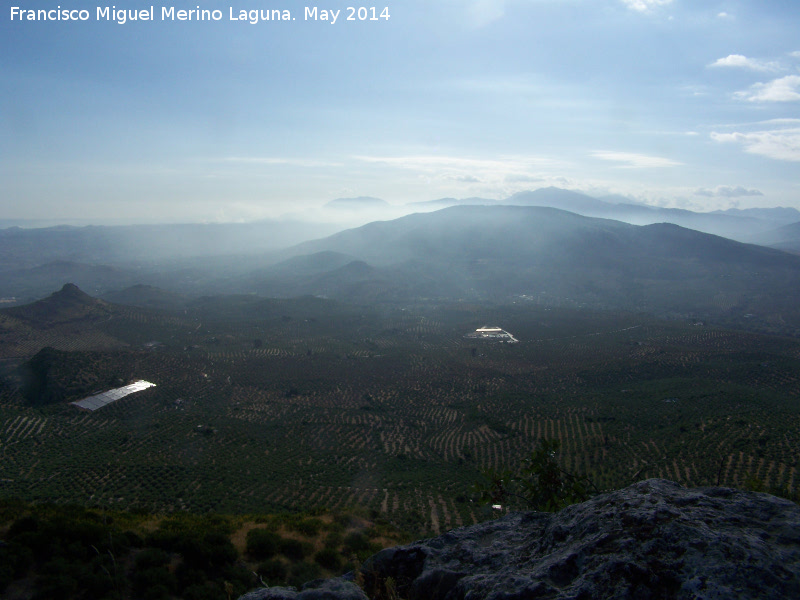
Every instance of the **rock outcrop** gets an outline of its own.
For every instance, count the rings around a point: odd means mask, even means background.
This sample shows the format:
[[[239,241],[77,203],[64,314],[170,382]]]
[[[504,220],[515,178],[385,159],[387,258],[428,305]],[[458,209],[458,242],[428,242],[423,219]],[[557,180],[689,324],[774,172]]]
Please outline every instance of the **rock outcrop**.
[[[334,578],[327,580],[315,580],[304,585],[302,590],[298,591],[294,588],[279,587],[263,588],[252,591],[240,597],[239,600],[369,600],[363,590],[353,583],[342,578]]]
[[[247,600],[295,598],[299,600],[376,599],[432,600],[623,599],[800,599],[800,505],[774,496],[725,488],[687,489],[666,480],[647,480],[554,513],[515,513],[496,520],[454,530],[438,537],[382,551],[368,559],[362,567],[365,596],[351,583],[340,579],[312,583],[307,590],[291,595],[246,596]]]

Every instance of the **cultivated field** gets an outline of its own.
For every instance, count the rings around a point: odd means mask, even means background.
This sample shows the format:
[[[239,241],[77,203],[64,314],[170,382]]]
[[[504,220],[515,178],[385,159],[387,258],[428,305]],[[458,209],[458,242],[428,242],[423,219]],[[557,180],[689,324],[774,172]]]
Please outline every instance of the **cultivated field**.
[[[111,306],[75,339],[59,333],[65,325],[49,323],[48,335],[26,321],[25,330],[13,328],[5,316],[4,357],[20,362],[46,343],[67,351],[51,373],[66,392],[61,403],[33,406],[21,394],[10,366],[0,400],[0,495],[126,509],[251,513],[320,507],[342,510],[358,507],[412,532],[435,533],[483,518],[483,509],[471,501],[470,488],[485,467],[513,467],[542,437],[561,440],[561,462],[566,469],[589,475],[600,488],[616,488],[645,477],[665,477],[689,486],[719,484],[794,492],[800,489],[800,344],[796,340],[713,328],[689,322],[656,320],[643,315],[523,306],[491,307],[464,305],[360,309],[309,298],[296,301],[267,301],[243,297],[207,300],[177,314]],[[101,391],[139,378],[157,385],[90,413],[66,404],[91,391]],[[463,338],[464,334],[486,324],[500,326],[521,341],[513,346]]]

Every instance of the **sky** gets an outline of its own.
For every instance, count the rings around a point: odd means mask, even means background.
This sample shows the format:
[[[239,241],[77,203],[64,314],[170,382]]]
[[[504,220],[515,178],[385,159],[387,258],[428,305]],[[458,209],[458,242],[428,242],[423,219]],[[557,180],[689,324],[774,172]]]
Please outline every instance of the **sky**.
[[[800,206],[800,13],[796,0],[386,0],[365,11],[349,10],[347,2],[313,5],[294,0],[118,1],[112,5],[83,0],[9,0],[0,11],[0,219],[122,220],[132,222],[238,221],[307,213],[335,197],[374,196],[398,205],[446,197],[503,199],[518,191],[554,186],[600,195],[617,194],[648,204],[704,211],[735,207]],[[28,10],[87,10],[88,20],[27,20]],[[107,5],[123,11],[153,9],[154,21],[97,18]],[[162,19],[170,9],[218,10],[219,20]],[[288,11],[293,20],[250,21],[253,9]]]

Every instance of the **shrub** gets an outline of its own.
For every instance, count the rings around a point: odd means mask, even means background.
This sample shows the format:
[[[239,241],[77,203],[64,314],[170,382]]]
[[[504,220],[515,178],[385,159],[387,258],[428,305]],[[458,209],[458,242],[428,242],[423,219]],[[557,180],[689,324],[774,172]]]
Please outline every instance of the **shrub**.
[[[312,580],[320,578],[322,574],[321,568],[315,563],[303,562],[299,562],[292,566],[288,579],[288,584],[291,586],[300,587],[305,583]]]
[[[246,543],[246,551],[248,555],[256,559],[270,558],[278,552],[282,539],[280,535],[262,528],[250,530],[247,534]]]
[[[331,531],[326,537],[323,543],[325,548],[335,549],[339,547],[343,542],[343,537],[341,533],[337,531]]]
[[[222,586],[218,583],[210,581],[194,584],[186,588],[181,595],[184,600],[223,600],[227,597]]]
[[[571,504],[584,501],[589,498],[588,485],[592,484],[587,478],[575,476],[561,469],[556,459],[556,453],[560,445],[558,440],[541,439],[538,446],[523,462],[517,473],[506,470],[502,471],[488,470],[483,472],[484,481],[475,485],[475,489],[478,493],[482,502],[502,505],[523,502],[529,510],[553,512]]]
[[[309,537],[316,537],[319,533],[323,525],[321,520],[314,518],[306,518],[299,521],[292,527],[297,531]]]
[[[177,589],[177,581],[173,573],[169,571],[168,566],[170,559],[170,555],[161,549],[149,548],[139,553],[134,561],[135,568],[132,578],[132,584],[134,593],[145,600],[156,600],[169,597]]]
[[[338,571],[342,565],[342,557],[335,549],[329,548],[323,548],[314,557],[315,562],[324,568],[333,571]]]
[[[144,570],[145,569],[166,565],[170,562],[170,555],[166,552],[157,548],[147,548],[136,555],[134,562],[135,568]]]
[[[344,548],[349,553],[357,554],[363,551],[368,551],[370,547],[368,538],[362,532],[350,532],[344,539]]]
[[[257,574],[264,580],[266,584],[271,586],[285,583],[288,572],[286,565],[280,559],[270,559],[259,564],[256,570]]]
[[[310,554],[313,549],[310,544],[293,539],[283,539],[279,544],[280,551],[285,557],[293,561],[300,561]]]
[[[184,543],[182,549],[182,553],[187,564],[200,569],[218,569],[237,560],[238,552],[226,535],[216,532],[212,532],[203,536],[199,543]]]

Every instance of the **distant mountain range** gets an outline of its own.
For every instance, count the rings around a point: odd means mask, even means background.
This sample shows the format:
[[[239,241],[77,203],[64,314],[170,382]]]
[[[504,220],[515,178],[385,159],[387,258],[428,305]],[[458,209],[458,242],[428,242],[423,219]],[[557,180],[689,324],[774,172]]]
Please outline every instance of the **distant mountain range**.
[[[410,205],[422,209],[426,207],[439,208],[461,205],[509,205],[551,207],[569,211],[585,216],[612,219],[632,224],[643,225],[658,223],[669,223],[746,242],[756,242],[753,236],[766,233],[781,226],[800,221],[800,212],[793,208],[733,209],[704,213],[681,209],[669,209],[634,203],[622,196],[610,196],[600,199],[578,192],[552,187],[531,191],[519,192],[501,201],[495,201],[478,198],[470,198],[466,200],[444,199]],[[771,239],[768,235],[764,239]]]
[[[637,226],[612,220],[586,217],[562,210],[532,206],[457,206],[430,213],[415,214],[391,221],[373,223],[293,247],[294,257],[247,279],[253,291],[265,293],[320,294],[355,302],[390,300],[407,301],[420,298],[507,301],[516,296],[547,302],[650,311],[661,313],[704,314],[737,311],[744,313],[781,307],[791,312],[800,292],[800,257],[668,224]]]
[[[16,271],[58,261],[64,261],[94,265],[129,265],[142,262],[174,262],[185,259],[236,254],[251,254],[275,251],[302,241],[321,237],[340,230],[339,226],[301,221],[266,220],[244,223],[103,226],[62,226],[33,229],[14,227],[0,230],[0,272]]]
[[[775,248],[791,252],[800,254],[800,222],[796,222],[753,236],[753,243],[758,243]]]
[[[0,297],[16,296],[19,300],[39,298],[69,282],[116,303],[155,308],[177,308],[196,296],[243,293],[285,298],[309,294],[355,303],[472,300],[500,302],[520,301],[649,311],[657,314],[730,315],[792,324],[800,306],[800,257],[778,250],[739,242],[698,230],[738,230],[740,237],[792,251],[799,251],[800,223],[777,224],[795,217],[795,209],[763,209],[715,213],[702,213],[609,202],[567,190],[548,188],[514,195],[502,203],[481,204],[479,199],[458,200],[456,206],[379,221],[312,240],[313,226],[287,225],[282,231],[276,222],[220,225],[61,228],[0,231]],[[363,204],[371,209],[382,203],[372,198],[340,199],[346,207]],[[622,216],[647,223],[634,225],[620,220]],[[696,230],[674,222],[693,224]]]

